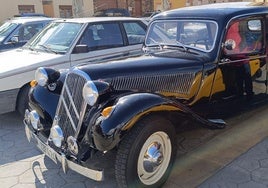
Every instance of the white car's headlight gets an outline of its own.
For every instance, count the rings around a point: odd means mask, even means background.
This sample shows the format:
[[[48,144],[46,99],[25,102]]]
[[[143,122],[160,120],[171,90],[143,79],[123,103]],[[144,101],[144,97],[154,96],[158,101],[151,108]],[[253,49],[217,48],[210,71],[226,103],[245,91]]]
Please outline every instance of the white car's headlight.
[[[99,96],[98,90],[97,89],[95,85],[92,81],[89,81],[84,85],[83,90],[83,97],[86,102],[91,106],[93,106],[96,102]]]
[[[44,69],[46,68],[41,67],[37,69],[35,73],[35,79],[38,83],[40,86],[45,86],[47,84],[48,80],[48,74],[46,70]]]

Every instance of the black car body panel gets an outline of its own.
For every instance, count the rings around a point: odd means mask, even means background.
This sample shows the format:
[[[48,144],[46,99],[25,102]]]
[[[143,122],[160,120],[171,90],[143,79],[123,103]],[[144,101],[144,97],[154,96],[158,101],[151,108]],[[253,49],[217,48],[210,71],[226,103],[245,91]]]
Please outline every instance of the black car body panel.
[[[47,79],[43,86],[35,85],[30,93],[30,109],[26,113],[25,119],[26,129],[35,129],[27,133],[36,135],[43,134],[42,129],[46,126],[51,127],[47,144],[58,153],[64,153],[68,159],[76,159],[79,166],[91,166],[87,161],[100,152],[104,155],[112,151],[117,151],[116,170],[116,176],[118,184],[122,183],[125,187],[137,182],[141,186],[161,186],[167,178],[174,160],[176,147],[173,128],[178,128],[192,121],[209,128],[225,128],[225,123],[219,114],[215,113],[211,116],[211,106],[219,102],[224,102],[230,99],[243,100],[243,96],[238,99],[235,92],[237,83],[235,71],[238,64],[247,61],[250,65],[252,79],[262,79],[255,82],[263,89],[258,89],[253,92],[265,94],[266,90],[267,76],[266,64],[267,58],[266,30],[268,10],[266,5],[247,3],[226,3],[220,4],[184,8],[160,13],[153,17],[148,28],[144,46],[144,54],[123,59],[113,60],[74,67],[57,79]],[[247,21],[248,29],[256,36],[261,36],[259,40],[261,45],[245,52],[233,52],[235,44],[226,37],[233,23]],[[41,123],[37,124],[30,118],[36,114]],[[45,79],[47,73],[46,68],[40,68]],[[260,75],[260,71],[266,73]]]

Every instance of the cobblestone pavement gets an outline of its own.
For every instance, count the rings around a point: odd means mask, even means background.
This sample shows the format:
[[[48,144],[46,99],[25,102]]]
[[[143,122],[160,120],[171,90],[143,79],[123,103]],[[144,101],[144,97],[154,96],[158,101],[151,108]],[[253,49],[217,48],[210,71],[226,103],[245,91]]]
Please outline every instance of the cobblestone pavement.
[[[240,188],[268,188],[268,138],[265,138],[259,143],[250,149],[250,150],[243,154],[225,167],[217,172],[217,173],[208,179],[198,187],[200,188],[217,188],[221,187]]]
[[[39,152],[33,144],[29,143],[25,135],[24,126],[22,122],[22,118],[15,113],[0,115],[0,182],[1,188],[27,188],[32,188],[36,187],[41,188],[56,188],[60,187],[69,188],[74,187],[78,188],[89,187],[94,187],[96,188],[101,187],[106,188],[116,187],[116,185],[113,176],[112,169],[110,170],[108,165],[106,182],[96,182],[91,180],[72,171],[70,171],[66,174],[63,173],[61,166],[56,164]]]
[[[196,127],[178,135],[178,143],[179,147],[175,164],[169,179],[164,186],[164,188],[184,188],[198,187],[202,188],[209,187],[237,187],[241,186],[254,187],[257,185],[261,187],[268,185],[268,179],[264,173],[268,172],[268,156],[267,152],[268,140],[264,138],[268,135],[267,116],[267,107],[262,107],[233,119],[228,122],[229,126],[225,129],[219,130],[212,130],[200,127]],[[64,175],[60,165],[57,165],[38,151],[35,146],[27,141],[24,130],[24,126],[20,117],[15,113],[0,115],[0,182],[1,188],[25,187],[52,188],[59,187],[66,188],[73,187],[82,188],[86,187],[103,188],[110,188],[117,187],[114,176],[113,161],[107,161],[107,167],[105,170],[105,181],[101,182],[96,182],[71,171]]]

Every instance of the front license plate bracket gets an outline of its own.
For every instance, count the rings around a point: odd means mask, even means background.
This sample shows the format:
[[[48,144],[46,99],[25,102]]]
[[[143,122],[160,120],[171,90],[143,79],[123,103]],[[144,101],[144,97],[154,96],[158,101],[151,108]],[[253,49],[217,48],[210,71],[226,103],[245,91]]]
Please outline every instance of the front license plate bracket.
[[[57,159],[55,151],[47,145],[46,145],[42,142],[39,140],[37,140],[37,147],[47,156],[53,161],[57,164]]]

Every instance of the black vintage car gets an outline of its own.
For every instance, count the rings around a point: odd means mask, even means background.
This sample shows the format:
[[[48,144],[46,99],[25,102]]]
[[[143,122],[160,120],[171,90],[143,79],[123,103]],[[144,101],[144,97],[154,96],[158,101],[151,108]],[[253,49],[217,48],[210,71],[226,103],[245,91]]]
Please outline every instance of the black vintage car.
[[[153,18],[148,29],[144,46],[144,54],[134,57],[75,67],[67,71],[41,67],[36,72],[36,79],[31,82],[32,88],[29,97],[29,103],[30,109],[26,110],[24,122],[28,139],[35,141],[38,147],[55,162],[60,162],[65,172],[69,168],[79,173],[95,180],[101,181],[104,177],[102,162],[109,153],[115,153],[115,175],[118,185],[122,187],[159,187],[166,181],[173,165],[176,153],[176,130],[181,127],[193,122],[211,128],[224,128],[225,124],[222,117],[205,112],[214,101],[243,100],[250,100],[243,95],[236,95],[237,81],[236,70],[239,64],[246,62],[250,64],[255,96],[261,93],[266,94],[267,29],[268,21],[268,10],[266,4],[242,3],[226,3],[183,8],[160,13]],[[242,51],[237,50],[238,43],[242,41],[242,36],[246,39],[248,47]],[[246,23],[241,38],[235,36],[240,22]]]

